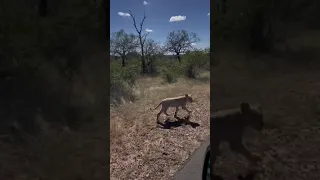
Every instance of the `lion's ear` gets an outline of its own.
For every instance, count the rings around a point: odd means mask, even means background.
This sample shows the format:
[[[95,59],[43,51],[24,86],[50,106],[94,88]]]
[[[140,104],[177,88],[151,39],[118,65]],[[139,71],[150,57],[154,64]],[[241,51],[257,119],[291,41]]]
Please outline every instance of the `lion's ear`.
[[[188,97],[188,94],[185,94],[185,97]]]
[[[246,112],[250,111],[251,108],[249,104],[245,102],[242,102],[240,106],[241,110],[242,113],[246,113]]]

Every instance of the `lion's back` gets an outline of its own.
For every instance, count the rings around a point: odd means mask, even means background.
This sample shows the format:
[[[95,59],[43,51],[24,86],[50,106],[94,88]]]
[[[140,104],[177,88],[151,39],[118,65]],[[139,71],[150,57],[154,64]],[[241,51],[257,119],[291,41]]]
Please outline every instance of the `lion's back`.
[[[180,105],[184,103],[185,101],[185,96],[179,96],[177,97],[171,97],[167,98],[162,101],[164,105],[165,104],[171,106]]]

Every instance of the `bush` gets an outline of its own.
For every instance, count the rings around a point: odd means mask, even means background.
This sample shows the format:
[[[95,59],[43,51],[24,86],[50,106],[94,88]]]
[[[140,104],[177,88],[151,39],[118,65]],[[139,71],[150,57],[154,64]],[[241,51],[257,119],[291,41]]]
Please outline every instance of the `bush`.
[[[188,51],[182,58],[182,65],[181,67],[184,75],[189,78],[196,78],[199,74],[201,69],[205,69],[206,66],[209,66],[209,61],[208,57],[204,52],[200,51]]]
[[[141,72],[141,63],[140,59],[133,59],[135,60],[131,60],[127,62],[127,68],[126,66],[125,71],[127,71],[127,73],[131,74],[132,77],[134,82]]]
[[[159,73],[158,66],[159,65],[157,65],[155,60],[151,60],[148,66],[148,71],[149,75],[154,76],[155,76]]]
[[[110,77],[111,75],[110,84],[110,94],[111,104],[118,103],[120,103],[122,98],[132,100],[133,96],[133,93],[132,88],[135,83],[137,77],[139,73],[139,67],[137,67],[137,63],[136,62],[132,62],[125,67],[121,67],[121,63],[117,61],[114,61],[110,63]]]
[[[156,63],[157,68],[160,70],[160,75],[163,80],[169,83],[173,83],[177,81],[177,79],[181,74],[181,67],[179,62],[178,64],[178,61],[171,59],[159,59],[161,60],[157,60]]]
[[[169,69],[163,69],[161,74],[161,78],[165,81],[169,83],[175,83],[177,80],[178,74],[174,72],[175,71],[171,68],[167,68]]]

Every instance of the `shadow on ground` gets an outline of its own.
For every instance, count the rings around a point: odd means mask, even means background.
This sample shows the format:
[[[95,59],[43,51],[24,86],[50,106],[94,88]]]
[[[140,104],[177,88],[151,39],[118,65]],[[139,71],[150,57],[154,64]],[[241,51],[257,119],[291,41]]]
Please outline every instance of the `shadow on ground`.
[[[189,125],[194,128],[195,128],[201,125],[199,123],[191,122],[190,120],[190,116],[188,116],[181,118],[176,116],[175,119],[178,119],[175,121],[171,121],[170,118],[168,118],[163,122],[165,123],[160,122],[156,122],[163,127],[160,128],[167,129],[171,129],[171,127],[179,127],[185,125]]]
[[[258,170],[249,170],[244,177],[241,175],[238,176],[238,180],[254,180],[255,176],[259,173],[261,172]]]
[[[240,175],[238,176],[237,180],[254,180],[255,176],[261,171],[255,170],[249,170],[244,176]],[[224,180],[224,178],[222,176],[218,175],[213,175],[211,178],[211,180]]]

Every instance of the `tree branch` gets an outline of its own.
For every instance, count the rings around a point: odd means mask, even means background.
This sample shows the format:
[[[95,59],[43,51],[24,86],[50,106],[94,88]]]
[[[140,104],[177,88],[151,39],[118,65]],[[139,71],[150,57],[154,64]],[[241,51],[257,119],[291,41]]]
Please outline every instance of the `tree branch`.
[[[129,12],[129,13],[133,21],[133,24],[135,28],[139,35],[141,32],[142,31],[139,31],[137,27],[135,18],[130,9]]]
[[[146,17],[145,13],[144,11],[144,16],[141,23],[140,24],[140,33],[141,33],[144,21],[145,21]]]
[[[144,44],[147,36],[149,35],[149,32],[148,32],[142,36],[143,42],[142,40],[142,44]]]

